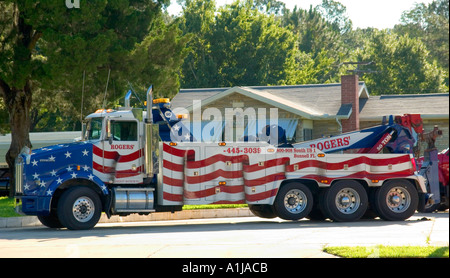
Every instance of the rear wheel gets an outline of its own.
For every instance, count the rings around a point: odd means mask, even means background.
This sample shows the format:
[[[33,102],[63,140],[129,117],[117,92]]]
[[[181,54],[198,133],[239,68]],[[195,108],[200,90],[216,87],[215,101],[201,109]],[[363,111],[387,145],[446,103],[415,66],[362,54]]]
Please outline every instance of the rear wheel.
[[[366,191],[362,185],[356,181],[352,180],[341,180],[343,181],[338,181],[334,184],[325,192],[323,200],[323,207],[325,215],[335,221],[342,222],[353,221],[357,221],[363,216],[367,209],[368,203],[368,197]]]
[[[326,189],[322,189],[319,191],[320,192],[313,195],[314,201],[313,206],[311,211],[307,217],[308,219],[316,221],[322,221],[326,219],[327,217],[323,212],[323,206],[321,205],[323,202],[323,197],[326,191]]]
[[[101,205],[101,201],[97,193],[87,187],[72,187],[63,193],[58,203],[57,214],[62,225],[72,230],[84,230],[93,228],[97,223],[100,218],[102,206]]]
[[[396,221],[406,220],[414,214],[418,206],[418,201],[419,199],[417,190],[410,182],[402,180],[389,180],[382,187],[378,188],[375,193],[374,208],[379,217],[385,220]]]
[[[283,185],[280,189],[278,193],[273,206],[276,214],[279,217],[286,220],[297,220],[301,219],[305,217],[311,212],[313,204],[313,196],[309,188],[303,184],[297,182],[294,182]]]

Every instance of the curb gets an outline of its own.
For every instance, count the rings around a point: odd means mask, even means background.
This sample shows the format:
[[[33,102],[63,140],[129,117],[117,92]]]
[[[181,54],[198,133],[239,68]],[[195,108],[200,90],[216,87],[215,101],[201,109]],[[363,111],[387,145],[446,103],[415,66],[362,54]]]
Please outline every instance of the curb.
[[[132,214],[127,216],[122,216],[114,215],[109,218],[103,213],[98,223],[114,223],[129,222],[152,221],[180,220],[193,219],[216,218],[239,217],[245,217],[254,216],[248,208],[231,208],[227,209],[210,209],[190,210],[178,211],[173,213],[169,212],[165,212],[151,213],[147,215]],[[43,226],[36,216],[25,216],[21,217],[14,217],[0,218],[0,228],[15,228],[26,227]]]

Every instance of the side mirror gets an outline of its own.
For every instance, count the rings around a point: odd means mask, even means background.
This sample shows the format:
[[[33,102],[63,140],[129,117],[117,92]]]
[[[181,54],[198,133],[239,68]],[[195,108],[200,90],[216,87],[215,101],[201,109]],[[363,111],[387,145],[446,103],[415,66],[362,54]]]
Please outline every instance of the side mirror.
[[[109,140],[109,143],[112,144],[113,138],[111,129],[112,123],[111,125],[111,120],[109,119],[107,119],[106,128],[106,139]]]
[[[87,124],[86,122],[82,122],[81,140],[81,141],[85,141],[87,138]]]

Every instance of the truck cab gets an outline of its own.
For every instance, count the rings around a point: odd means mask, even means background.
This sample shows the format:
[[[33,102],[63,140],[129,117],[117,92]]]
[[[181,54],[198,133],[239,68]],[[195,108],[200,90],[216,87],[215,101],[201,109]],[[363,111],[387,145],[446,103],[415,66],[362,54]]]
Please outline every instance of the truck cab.
[[[86,117],[80,142],[61,144],[35,150],[24,149],[17,159],[15,167],[16,197],[21,199],[21,212],[28,215],[36,215],[43,224],[49,227],[67,227],[71,229],[87,229],[93,227],[98,221],[102,210],[107,214],[151,213],[155,211],[153,190],[155,192],[154,177],[159,167],[152,167],[158,163],[158,144],[161,134],[167,139],[168,133],[159,125],[170,124],[180,121],[170,111],[170,105],[166,99],[152,100],[152,86],[147,92],[147,114],[144,108],[131,108],[126,98],[126,107],[117,110],[109,109],[100,109]],[[170,207],[163,209],[176,210],[182,209]],[[129,101],[130,91],[127,95]]]
[[[140,121],[135,115],[142,111],[124,110],[120,111],[101,109],[86,117],[86,126],[82,138],[83,141],[92,143],[93,149],[93,172],[97,176],[105,183],[116,184],[142,184],[146,175],[144,165],[144,125],[142,116]]]

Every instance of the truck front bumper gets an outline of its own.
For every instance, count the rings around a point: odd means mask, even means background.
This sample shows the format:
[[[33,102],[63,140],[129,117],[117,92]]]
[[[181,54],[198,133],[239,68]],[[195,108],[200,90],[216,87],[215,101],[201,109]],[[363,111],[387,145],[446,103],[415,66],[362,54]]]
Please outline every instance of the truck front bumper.
[[[16,196],[16,198],[21,199],[22,204],[21,205],[21,206],[16,207],[16,212],[20,214],[29,215],[48,215],[50,212],[51,197],[33,196]]]

